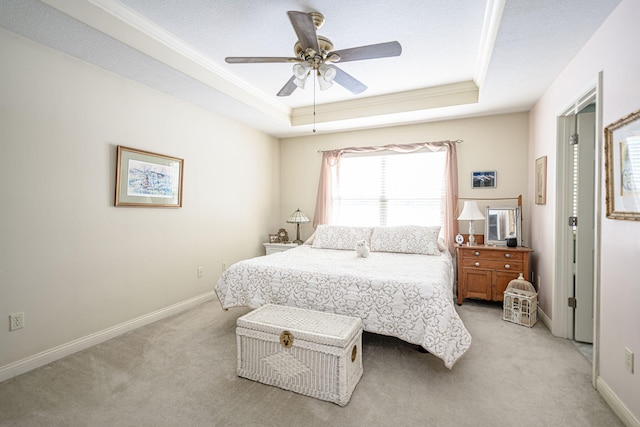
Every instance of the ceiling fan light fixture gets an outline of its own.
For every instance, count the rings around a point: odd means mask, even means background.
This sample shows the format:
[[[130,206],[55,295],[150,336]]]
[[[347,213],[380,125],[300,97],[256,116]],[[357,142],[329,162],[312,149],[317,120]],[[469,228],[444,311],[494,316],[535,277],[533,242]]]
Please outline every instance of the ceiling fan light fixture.
[[[302,79],[295,78],[294,81],[295,84],[298,88],[303,89],[304,89],[306,81],[306,78]]]
[[[332,87],[333,83],[332,81],[325,80],[324,78],[320,77],[319,79],[318,77],[318,82],[320,90],[324,91]]]
[[[287,14],[298,39],[294,45],[294,57],[228,57],[224,59],[229,64],[252,63],[294,63],[292,75],[276,96],[290,96],[297,87],[303,90],[310,75],[312,79],[317,79],[321,90],[329,89],[334,81],[354,94],[359,94],[368,89],[366,85],[333,64],[346,62],[398,56],[402,53],[402,46],[396,41],[361,46],[334,51],[334,44],[327,38],[316,33],[324,21],[324,16],[316,11],[308,13],[288,10]],[[315,80],[311,83],[314,89],[314,106],[315,104]]]
[[[335,68],[324,63],[319,66],[318,70],[321,77],[321,80],[325,80],[327,82],[332,82],[335,78],[337,73]]]
[[[309,72],[310,68],[308,64],[306,63],[298,63],[293,66],[293,75],[297,78],[295,79],[305,80]]]
[[[310,68],[309,64],[305,62],[301,62],[303,63],[298,63],[293,66],[293,74],[295,78],[294,81],[295,85],[301,89],[304,89],[307,78],[309,74]]]

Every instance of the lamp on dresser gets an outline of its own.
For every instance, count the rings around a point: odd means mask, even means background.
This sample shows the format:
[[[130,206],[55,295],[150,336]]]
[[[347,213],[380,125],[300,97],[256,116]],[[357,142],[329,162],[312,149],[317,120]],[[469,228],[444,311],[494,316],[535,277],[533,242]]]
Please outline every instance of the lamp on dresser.
[[[469,246],[475,246],[476,244],[474,235],[475,231],[473,222],[479,220],[484,220],[485,218],[480,210],[476,201],[465,201],[463,209],[460,215],[457,219],[460,220],[465,220],[469,221]]]
[[[310,222],[309,218],[303,213],[298,209],[292,213],[286,222],[289,223],[295,223],[297,228],[296,240],[292,241],[300,246],[303,242],[300,238],[300,223],[306,223]]]

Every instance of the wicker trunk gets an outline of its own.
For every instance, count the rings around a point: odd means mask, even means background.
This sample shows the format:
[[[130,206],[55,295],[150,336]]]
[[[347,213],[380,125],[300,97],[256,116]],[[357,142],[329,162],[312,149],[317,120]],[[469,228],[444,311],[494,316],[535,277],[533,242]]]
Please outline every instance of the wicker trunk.
[[[346,405],[363,373],[362,362],[362,324],[359,318],[289,307],[274,305],[266,305],[237,319],[237,374],[243,377],[320,399],[330,401],[342,406]]]

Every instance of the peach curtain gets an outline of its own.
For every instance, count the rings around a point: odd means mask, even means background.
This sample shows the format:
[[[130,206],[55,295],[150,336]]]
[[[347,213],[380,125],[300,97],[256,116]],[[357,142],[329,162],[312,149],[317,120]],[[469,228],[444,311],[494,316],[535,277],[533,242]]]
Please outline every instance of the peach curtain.
[[[443,220],[443,234],[445,242],[452,254],[454,250],[454,236],[453,236],[456,212],[455,201],[458,195],[457,153],[456,141],[442,141],[400,145],[394,144],[376,147],[353,147],[323,152],[315,213],[313,223],[314,229],[319,224],[331,224],[330,214],[332,210],[333,202],[332,196],[341,156],[347,153],[366,153],[386,151],[391,151],[401,153],[410,153],[425,149],[435,152],[445,150],[447,151],[445,172],[445,194],[443,202],[445,218]]]

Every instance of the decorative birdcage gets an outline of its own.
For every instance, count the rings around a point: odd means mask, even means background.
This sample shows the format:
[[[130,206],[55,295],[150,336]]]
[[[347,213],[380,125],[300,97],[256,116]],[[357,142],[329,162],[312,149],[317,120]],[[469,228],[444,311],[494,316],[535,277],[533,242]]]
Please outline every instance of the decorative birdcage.
[[[529,327],[534,326],[537,320],[537,293],[532,284],[524,279],[521,272],[518,278],[511,281],[504,292],[503,309],[503,320]]]

